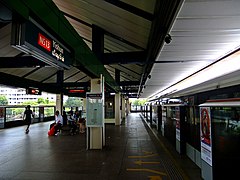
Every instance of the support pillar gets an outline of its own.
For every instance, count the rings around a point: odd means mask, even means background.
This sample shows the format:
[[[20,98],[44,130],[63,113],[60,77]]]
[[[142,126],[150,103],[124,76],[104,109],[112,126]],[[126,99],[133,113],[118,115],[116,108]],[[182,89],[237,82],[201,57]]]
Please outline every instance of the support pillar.
[[[99,27],[93,24],[92,29],[92,50],[100,61],[102,61],[103,56],[104,52],[104,33],[103,29],[102,29]]]
[[[56,110],[58,110],[60,114],[62,114],[63,108],[63,94],[62,93],[60,94],[56,94]]]
[[[126,116],[126,107],[125,98],[123,95],[121,99],[122,100],[122,104],[121,102],[122,106],[121,112],[122,122],[125,122]]]
[[[120,125],[121,121],[120,122],[121,116],[120,106],[121,102],[121,97],[120,93],[116,93],[115,96],[115,125]]]
[[[128,108],[129,100],[130,99],[126,99],[125,103],[126,103],[125,107],[126,105],[126,116],[128,116],[129,112]]]
[[[62,116],[63,110],[63,86],[64,72],[63,70],[59,70],[57,73],[57,82],[56,82],[58,87],[60,91],[60,93],[56,95],[56,111],[57,109]]]
[[[88,125],[88,121],[90,121],[91,120],[87,119],[87,149],[102,149],[105,144],[105,130],[104,121],[103,122],[102,126],[96,126],[98,127]],[[104,77],[103,79],[102,75],[100,79],[91,79],[91,93],[101,94],[102,92],[102,99],[103,103],[105,101],[104,94]],[[103,111],[103,115],[102,120],[104,120],[104,110],[103,107],[104,107],[104,103],[102,108],[103,109],[96,109],[97,111],[101,110]],[[92,111],[90,112],[88,111],[91,109],[87,109],[87,113],[93,113]],[[88,106],[87,108],[89,108]],[[87,115],[88,118],[88,114]]]
[[[83,98],[83,112],[86,112],[86,98]]]

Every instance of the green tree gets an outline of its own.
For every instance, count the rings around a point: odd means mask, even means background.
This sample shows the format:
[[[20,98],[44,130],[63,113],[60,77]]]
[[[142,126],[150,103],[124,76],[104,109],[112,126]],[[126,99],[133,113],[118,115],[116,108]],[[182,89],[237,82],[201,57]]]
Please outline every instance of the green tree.
[[[140,99],[140,103],[139,101],[140,105],[144,105],[145,104],[147,100],[145,99]]]
[[[46,103],[44,99],[45,98],[40,97],[39,99],[38,97],[37,103],[40,104],[45,104]]]
[[[31,105],[32,106],[37,105],[39,104],[35,101],[26,101],[21,104],[22,105]]]
[[[134,106],[140,105],[140,100],[138,99],[132,102],[134,103],[131,104],[136,105]]]
[[[7,105],[8,104],[8,100],[7,100],[6,96],[2,95],[0,97],[0,105]]]
[[[131,100],[132,105],[138,106],[143,105],[144,105],[147,100],[142,98],[138,99]]]
[[[78,107],[82,106],[82,103],[81,98],[73,97],[68,97],[67,101],[65,102],[64,106],[69,107]]]

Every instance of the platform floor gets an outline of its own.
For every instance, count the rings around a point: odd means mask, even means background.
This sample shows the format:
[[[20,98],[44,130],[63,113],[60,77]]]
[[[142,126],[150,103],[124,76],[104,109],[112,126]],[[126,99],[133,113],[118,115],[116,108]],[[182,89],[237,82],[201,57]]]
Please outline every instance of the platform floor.
[[[24,126],[0,130],[0,180],[8,179],[21,180],[70,180],[74,179],[89,180],[157,180],[173,179],[176,180],[185,179],[183,180],[192,179],[196,180],[200,179],[200,171],[187,157],[181,157],[160,139],[155,137],[153,132],[149,129],[147,125],[141,118],[139,114],[131,113],[127,118],[124,124],[120,126],[110,125],[106,125],[106,146],[101,150],[86,150],[86,134],[78,134],[73,136],[67,135],[61,135],[50,137],[47,134],[48,129],[51,122],[40,123],[31,125],[29,134],[24,134],[25,127]]]

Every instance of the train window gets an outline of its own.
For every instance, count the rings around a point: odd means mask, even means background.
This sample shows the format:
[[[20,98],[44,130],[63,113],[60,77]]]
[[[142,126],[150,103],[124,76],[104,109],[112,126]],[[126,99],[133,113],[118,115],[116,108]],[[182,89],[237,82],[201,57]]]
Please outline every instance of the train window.
[[[172,118],[172,119],[176,118],[176,109],[175,108],[177,107],[167,107],[167,116],[168,118]]]
[[[194,110],[193,107],[190,107],[189,112],[189,119],[191,124],[195,124]]]
[[[220,135],[225,135],[226,133],[230,135],[240,135],[240,107],[212,107],[212,112],[211,110],[212,116],[212,121],[219,127],[218,132],[219,130]]]
[[[194,109],[195,111],[195,125],[199,125],[200,127],[200,120],[199,113],[200,115],[199,109],[198,105],[197,107],[196,105]]]

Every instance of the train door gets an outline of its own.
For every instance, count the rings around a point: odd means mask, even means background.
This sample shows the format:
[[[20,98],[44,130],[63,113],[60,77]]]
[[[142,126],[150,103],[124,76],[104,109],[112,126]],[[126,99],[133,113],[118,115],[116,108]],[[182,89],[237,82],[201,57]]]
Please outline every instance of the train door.
[[[228,99],[226,100],[219,100],[215,101],[211,100],[201,105],[200,110],[200,123],[201,147],[202,169],[202,175],[204,179],[231,179],[239,176],[240,148],[240,99]]]
[[[185,152],[185,145],[186,147],[185,141],[186,137],[185,130],[185,107],[180,104],[166,104],[162,106],[162,133],[179,153],[182,154],[186,153]]]

